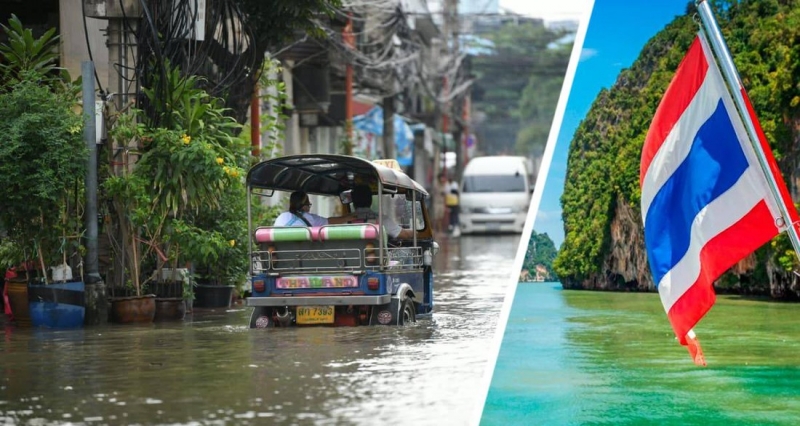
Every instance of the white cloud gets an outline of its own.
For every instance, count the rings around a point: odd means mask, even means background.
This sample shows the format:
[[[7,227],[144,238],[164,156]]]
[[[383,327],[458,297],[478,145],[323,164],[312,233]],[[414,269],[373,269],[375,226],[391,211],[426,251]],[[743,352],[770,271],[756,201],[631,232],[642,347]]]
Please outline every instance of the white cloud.
[[[599,52],[595,49],[587,48],[583,48],[581,52],[580,59],[578,60],[583,61],[584,61],[589,59],[598,55]]]
[[[541,18],[548,21],[567,20],[576,20],[582,17],[592,4],[594,0],[540,0],[536,1],[528,0],[499,0],[500,9],[505,9],[522,15]]]

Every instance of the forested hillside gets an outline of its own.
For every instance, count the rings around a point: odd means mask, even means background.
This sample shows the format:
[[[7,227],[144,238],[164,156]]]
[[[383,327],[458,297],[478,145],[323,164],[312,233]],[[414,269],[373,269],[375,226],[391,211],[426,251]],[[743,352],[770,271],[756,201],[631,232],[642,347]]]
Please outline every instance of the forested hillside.
[[[544,268],[547,274],[543,278],[548,281],[556,279],[553,269],[553,262],[556,257],[557,253],[554,243],[550,238],[547,233],[538,233],[533,231],[527,247],[523,265],[523,270],[527,270],[530,277],[535,277],[537,274],[537,268]]]

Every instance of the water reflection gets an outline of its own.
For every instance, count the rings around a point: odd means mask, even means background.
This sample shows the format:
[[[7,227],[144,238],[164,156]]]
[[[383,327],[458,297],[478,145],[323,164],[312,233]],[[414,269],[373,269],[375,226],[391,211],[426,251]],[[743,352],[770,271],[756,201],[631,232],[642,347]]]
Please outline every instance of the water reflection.
[[[183,322],[139,326],[117,325],[62,331],[19,329],[7,325],[0,351],[0,423],[57,424],[308,424],[331,425],[356,424],[466,424],[470,422],[488,357],[496,322],[509,281],[511,267],[519,241],[519,236],[467,236],[440,242],[441,252],[436,258],[437,276],[434,315],[410,327],[311,328],[270,330],[248,329],[249,309],[238,307],[227,310],[197,310]]]

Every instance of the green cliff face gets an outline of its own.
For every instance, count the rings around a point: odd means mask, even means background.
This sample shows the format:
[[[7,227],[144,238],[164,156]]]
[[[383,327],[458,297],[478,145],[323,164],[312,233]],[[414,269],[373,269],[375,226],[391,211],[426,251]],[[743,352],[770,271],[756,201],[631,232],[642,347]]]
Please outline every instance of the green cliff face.
[[[641,220],[639,178],[641,149],[653,115],[668,84],[699,28],[693,19],[694,9],[689,5],[686,15],[677,18],[643,47],[639,57],[630,68],[622,71],[611,88],[600,93],[574,135],[569,150],[565,188],[561,200],[566,238],[553,265],[565,288],[578,288],[620,290],[653,290],[654,286],[646,261]],[[738,4],[713,2],[719,23],[765,133],[796,201],[798,145],[799,130],[800,78],[800,0],[792,1],[743,1]],[[717,283],[718,289],[749,293],[769,293],[776,297],[797,297],[800,293],[794,274],[787,273],[785,266],[791,266],[785,253],[787,245],[783,236],[743,261]]]

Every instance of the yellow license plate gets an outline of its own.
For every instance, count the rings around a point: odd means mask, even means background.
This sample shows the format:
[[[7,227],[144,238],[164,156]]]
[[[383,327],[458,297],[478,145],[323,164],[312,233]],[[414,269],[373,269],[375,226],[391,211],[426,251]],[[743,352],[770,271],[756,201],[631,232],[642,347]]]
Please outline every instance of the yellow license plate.
[[[298,306],[296,312],[296,323],[305,325],[316,324],[332,324],[334,321],[334,306]]]

